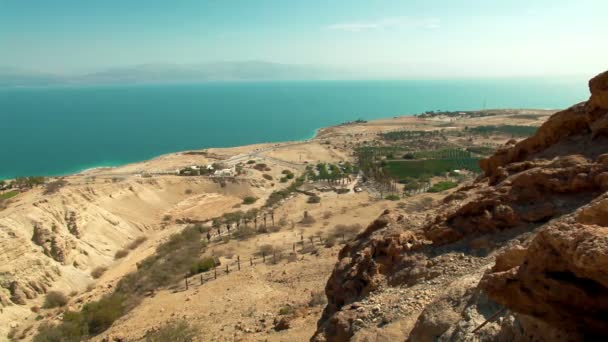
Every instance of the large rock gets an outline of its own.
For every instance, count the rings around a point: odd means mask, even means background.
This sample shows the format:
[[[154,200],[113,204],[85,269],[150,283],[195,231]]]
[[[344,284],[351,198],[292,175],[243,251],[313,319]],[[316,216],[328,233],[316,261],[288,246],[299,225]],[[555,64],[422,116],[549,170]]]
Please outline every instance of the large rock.
[[[608,71],[597,76],[590,80],[589,85],[590,90],[592,94],[589,101],[589,105],[591,110],[599,109],[608,110]]]

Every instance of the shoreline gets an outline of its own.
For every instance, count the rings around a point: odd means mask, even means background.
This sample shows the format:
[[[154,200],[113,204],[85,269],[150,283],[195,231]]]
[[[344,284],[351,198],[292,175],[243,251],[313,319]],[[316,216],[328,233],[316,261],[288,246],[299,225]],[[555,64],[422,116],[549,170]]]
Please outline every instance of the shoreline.
[[[306,137],[292,140],[258,142],[244,145],[226,146],[202,147],[193,149],[179,150],[161,154],[149,158],[145,158],[123,163],[110,163],[111,165],[104,163],[100,163],[100,165],[91,165],[80,168],[74,171],[70,171],[54,174],[41,174],[15,177],[11,178],[0,178],[0,180],[9,181],[22,177],[41,176],[51,178],[59,178],[75,176],[86,176],[87,174],[102,170],[112,171],[121,168],[135,165],[183,154],[190,151],[223,150],[237,149],[274,144],[301,143],[310,142],[321,138],[325,138],[324,134],[330,130],[342,127],[354,127],[362,125],[376,125],[386,121],[401,120],[415,118],[417,114],[405,114],[401,115],[373,119],[358,123],[356,122],[347,122],[339,123],[334,125],[318,127]],[[468,111],[472,112],[531,111],[558,111],[554,109],[529,109],[523,108],[517,109],[506,108],[502,109],[491,109]]]

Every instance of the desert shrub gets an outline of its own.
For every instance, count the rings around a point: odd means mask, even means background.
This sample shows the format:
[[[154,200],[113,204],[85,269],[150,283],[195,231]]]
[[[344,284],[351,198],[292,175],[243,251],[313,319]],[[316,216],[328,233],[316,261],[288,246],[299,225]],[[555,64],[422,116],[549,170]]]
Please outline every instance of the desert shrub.
[[[249,160],[248,159],[247,164],[255,164],[256,163],[255,160]]]
[[[189,342],[193,341],[197,335],[197,330],[193,327],[185,320],[181,320],[168,323],[156,331],[150,332],[146,335],[146,342],[164,342],[168,341],[175,342]]]
[[[64,294],[62,292],[56,291],[51,291],[46,294],[45,301],[44,300],[43,308],[48,309],[57,307],[61,307],[65,306],[68,302],[68,297]]]
[[[391,194],[393,195],[387,195],[385,198],[386,200],[397,201],[401,198],[397,195]]]
[[[49,325],[43,327],[35,338],[36,342],[51,341],[81,341],[105,331],[118,318],[138,305],[147,291],[172,284],[181,279],[185,273],[189,272],[192,265],[198,259],[202,249],[206,246],[202,239],[203,235],[196,226],[188,226],[179,233],[171,235],[168,240],[157,247],[156,253],[138,263],[137,270],[123,277],[116,286],[114,292],[105,296],[98,301],[87,304],[78,312],[66,312],[61,323],[55,326]]]
[[[91,336],[101,333],[105,330],[119,317],[124,313],[124,301],[122,296],[112,294],[104,297],[98,301],[86,304],[80,312],[69,311],[64,313],[62,322],[57,325],[52,325],[48,324],[40,327],[38,333],[34,338],[34,342],[50,342],[79,341],[87,339]]]
[[[277,314],[285,316],[286,315],[290,315],[295,313],[295,308],[292,306],[288,304],[283,306],[279,309],[279,313]]]
[[[323,214],[323,219],[328,219],[332,217],[333,213],[330,211],[325,211]]]
[[[301,254],[305,254],[318,255],[318,249],[316,245],[313,246],[312,244],[305,244],[307,245],[303,246],[300,252]]]
[[[350,191],[350,189],[346,188],[339,188],[334,191],[338,194],[342,194],[349,193]]]
[[[257,170],[262,171],[264,171],[269,168],[268,167],[265,163],[258,163],[253,167]]]
[[[308,303],[309,308],[310,307],[321,306],[326,304],[327,302],[326,297],[324,292],[320,290],[314,290],[312,291],[311,292],[311,297]]]
[[[317,221],[307,212],[309,211],[305,211],[302,220],[301,219],[300,223],[306,225],[311,225],[315,223]]]
[[[327,237],[324,242],[324,246],[327,248],[331,248],[331,247],[335,246],[336,242],[336,237],[332,235]]]
[[[281,183],[285,183],[288,182],[288,178],[286,177],[281,177],[280,180]]]
[[[277,248],[273,245],[269,244],[266,244],[259,246],[256,252],[256,255],[260,256],[264,255],[267,256],[271,255],[277,251]]]
[[[49,195],[55,193],[68,184],[68,182],[62,179],[60,179],[55,181],[47,183],[44,190],[43,195]]]
[[[132,249],[130,250],[136,249],[136,248],[147,240],[147,237],[143,236],[139,236],[141,237],[138,237],[128,245],[128,249]]]
[[[288,262],[296,262],[298,258],[298,254],[294,252],[290,252],[288,256],[287,257]]]
[[[241,240],[246,239],[255,235],[255,229],[252,227],[241,225],[237,230],[233,232],[232,236],[236,239],[237,239]]]
[[[248,205],[255,203],[257,200],[257,198],[252,196],[248,196],[243,199],[243,204]]]
[[[313,195],[315,196],[309,196],[307,200],[307,203],[312,204],[320,203],[321,199],[319,196]]]
[[[285,177],[288,179],[292,179],[296,176],[292,173],[288,173]]]
[[[91,275],[94,279],[98,279],[99,278],[107,271],[107,267],[99,266],[92,270]]]
[[[120,259],[125,257],[129,254],[129,250],[125,249],[119,249],[115,254],[115,259]]]
[[[170,221],[171,221],[172,217],[171,215],[164,215],[163,217],[163,221],[167,222]]]
[[[262,177],[268,180],[273,180],[273,177],[271,175],[267,174],[263,174]]]
[[[193,193],[192,189],[186,189],[185,192],[185,194],[189,195]]]
[[[191,275],[209,271],[210,270],[215,266],[215,262],[213,257],[204,257],[192,265],[190,272]]]
[[[285,217],[281,217],[278,222],[278,226],[283,227],[287,226],[288,222],[287,218]]]
[[[137,301],[138,295],[142,295],[148,291],[160,287],[169,285],[180,279],[184,273],[189,272],[192,264],[198,259],[202,249],[206,246],[202,239],[203,235],[195,225],[184,228],[180,233],[171,235],[167,241],[157,247],[156,253],[150,256],[138,263],[138,268],[136,272],[129,274],[121,279],[116,287],[116,292],[132,295],[127,298]]]
[[[345,239],[349,239],[355,236],[358,232],[362,230],[362,226],[359,224],[346,225],[342,224],[339,224],[334,227],[332,234],[335,238],[340,238],[344,237]]]

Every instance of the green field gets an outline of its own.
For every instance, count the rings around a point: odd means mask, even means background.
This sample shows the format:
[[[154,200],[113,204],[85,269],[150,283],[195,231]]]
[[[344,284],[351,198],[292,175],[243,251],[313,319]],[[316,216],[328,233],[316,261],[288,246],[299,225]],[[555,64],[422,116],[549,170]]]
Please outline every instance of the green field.
[[[0,195],[0,200],[4,200],[9,199],[19,194],[19,192],[17,191],[8,191],[8,192],[1,194]]]
[[[418,178],[423,176],[438,175],[457,169],[466,169],[475,172],[480,172],[479,163],[479,158],[468,158],[441,159],[419,160],[391,161],[387,163],[386,168],[390,175],[399,179],[403,179],[407,177]]]

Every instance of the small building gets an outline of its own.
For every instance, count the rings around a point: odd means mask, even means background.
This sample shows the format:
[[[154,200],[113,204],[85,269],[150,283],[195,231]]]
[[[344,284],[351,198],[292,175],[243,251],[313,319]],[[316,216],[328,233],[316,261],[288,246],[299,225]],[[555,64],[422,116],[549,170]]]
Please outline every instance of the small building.
[[[236,172],[234,168],[230,168],[226,169],[218,170],[214,172],[214,176],[221,177],[232,177],[236,176]]]

